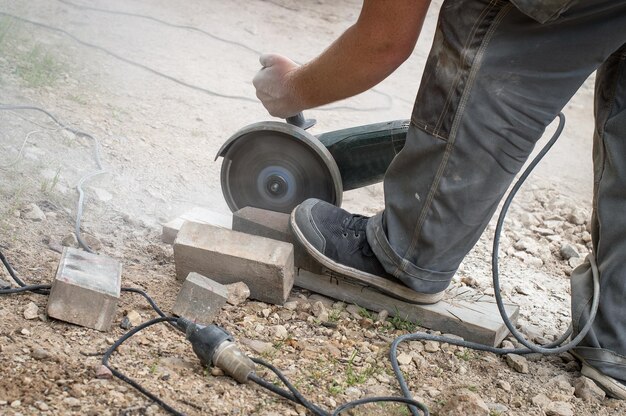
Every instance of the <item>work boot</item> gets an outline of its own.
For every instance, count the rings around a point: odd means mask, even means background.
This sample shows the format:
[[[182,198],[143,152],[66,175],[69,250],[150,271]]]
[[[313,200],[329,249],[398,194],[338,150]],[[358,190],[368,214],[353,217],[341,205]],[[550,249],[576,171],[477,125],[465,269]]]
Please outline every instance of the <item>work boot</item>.
[[[410,302],[430,304],[435,303],[442,298],[443,292],[432,294],[425,294],[416,292],[407,287],[385,270],[372,251],[366,237],[366,226],[369,218],[364,216],[351,214],[344,210],[326,202],[316,199],[308,199],[295,208],[291,215],[291,228],[296,238],[310,255],[330,271],[338,275],[354,279],[394,296]]]

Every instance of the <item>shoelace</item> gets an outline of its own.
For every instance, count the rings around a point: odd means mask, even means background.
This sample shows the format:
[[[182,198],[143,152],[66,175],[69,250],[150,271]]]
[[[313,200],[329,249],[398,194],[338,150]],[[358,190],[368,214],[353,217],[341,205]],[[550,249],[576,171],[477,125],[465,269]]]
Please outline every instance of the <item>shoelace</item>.
[[[345,219],[342,224],[344,238],[348,236],[348,231],[350,230],[354,232],[353,236],[360,239],[361,235],[365,236],[366,228],[369,217],[364,216],[360,215],[354,215]],[[362,238],[357,246],[354,251],[360,251],[366,256],[373,256],[374,254],[366,238]]]

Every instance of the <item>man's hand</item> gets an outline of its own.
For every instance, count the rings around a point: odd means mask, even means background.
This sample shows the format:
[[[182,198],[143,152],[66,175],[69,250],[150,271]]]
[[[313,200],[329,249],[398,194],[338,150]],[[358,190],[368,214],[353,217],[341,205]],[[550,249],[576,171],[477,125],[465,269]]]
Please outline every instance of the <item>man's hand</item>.
[[[302,105],[292,81],[291,75],[299,66],[289,59],[281,55],[275,54],[265,54],[260,57],[260,62],[262,67],[255,76],[253,80],[253,84],[256,89],[256,94],[270,114],[275,117],[286,118],[294,115],[303,110]]]

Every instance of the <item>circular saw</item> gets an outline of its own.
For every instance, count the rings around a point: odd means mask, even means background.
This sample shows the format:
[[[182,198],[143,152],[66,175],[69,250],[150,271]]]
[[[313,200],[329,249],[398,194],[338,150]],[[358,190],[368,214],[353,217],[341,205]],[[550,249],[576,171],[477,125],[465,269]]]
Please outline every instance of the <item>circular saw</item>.
[[[409,121],[401,120],[334,131],[315,136],[306,130],[315,124],[315,120],[307,120],[301,113],[284,122],[268,121],[251,124],[241,129],[227,140],[219,151],[216,158],[223,157],[221,172],[221,186],[224,197],[229,207],[233,212],[248,206],[279,212],[289,213],[300,203],[309,198],[317,198],[339,206],[341,205],[343,191],[360,187],[381,181],[390,162],[404,144]]]

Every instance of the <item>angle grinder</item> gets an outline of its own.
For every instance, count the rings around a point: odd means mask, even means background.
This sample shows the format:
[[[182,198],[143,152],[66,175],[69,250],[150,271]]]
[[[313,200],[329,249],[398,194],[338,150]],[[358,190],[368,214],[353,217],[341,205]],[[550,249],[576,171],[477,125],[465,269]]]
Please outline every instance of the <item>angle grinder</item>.
[[[284,122],[264,121],[245,126],[233,135],[223,145],[215,158],[223,157],[221,172],[221,186],[224,197],[229,207],[233,212],[248,206],[280,212],[289,213],[300,203],[309,198],[316,198],[341,206],[343,192],[380,182],[394,157],[404,147],[409,120],[396,120],[328,132],[316,136],[306,131],[316,123],[300,113]]]

